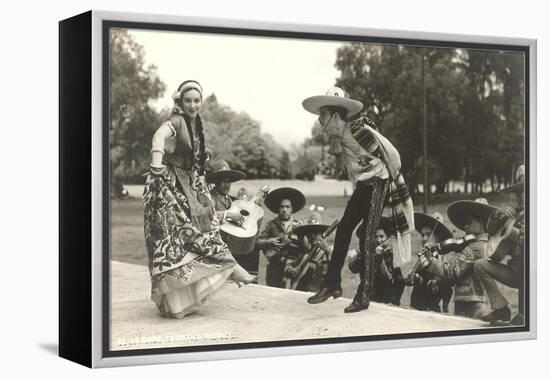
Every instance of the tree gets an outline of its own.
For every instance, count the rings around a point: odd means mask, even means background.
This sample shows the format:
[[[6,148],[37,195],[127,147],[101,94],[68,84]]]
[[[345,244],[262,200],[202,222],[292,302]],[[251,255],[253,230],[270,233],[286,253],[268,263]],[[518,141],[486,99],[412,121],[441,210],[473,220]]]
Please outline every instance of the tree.
[[[157,75],[155,65],[145,66],[144,55],[144,50],[125,29],[111,29],[110,80],[110,134],[111,168],[113,176],[113,183],[141,174],[146,168],[150,157],[151,139],[154,132],[160,124],[159,115],[149,106],[149,102],[160,97],[165,92],[165,86]]]
[[[396,45],[379,45],[359,43],[348,43],[338,49],[335,65],[341,71],[335,85],[342,87],[352,98],[360,100],[381,131],[395,144],[401,154],[402,170],[412,191],[421,181],[421,170],[423,115],[421,64],[425,61],[425,80],[427,96],[428,166],[430,183],[435,185],[437,193],[444,191],[449,181],[463,179],[480,191],[484,182],[490,180],[494,187],[502,181],[510,179],[516,166],[522,162],[524,124],[523,77],[524,63],[522,54],[474,50],[427,48]],[[314,139],[320,137],[313,127]]]
[[[306,139],[297,150],[296,156],[296,160],[302,151],[306,150],[308,151],[308,155],[312,160],[316,167],[317,172],[321,174],[327,174],[336,178],[339,171],[339,167],[337,167],[335,157],[328,153],[330,142],[330,138],[327,134],[322,132],[322,128],[319,122],[315,121],[311,130],[311,137]]]
[[[261,132],[261,124],[245,112],[235,112],[231,108],[220,103],[215,95],[210,95],[203,103],[201,114],[205,121],[205,137],[208,148],[212,151],[213,157],[225,159],[231,167],[245,172],[248,178],[274,178],[279,176],[281,159],[284,149],[276,143],[272,136]]]
[[[295,175],[296,179],[309,181],[313,181],[315,179],[316,169],[316,163],[311,157],[304,153],[297,157],[293,164],[295,168]]]
[[[284,150],[281,155],[280,162],[280,171],[279,178],[283,180],[291,179],[292,177],[292,167],[289,154],[288,151]]]

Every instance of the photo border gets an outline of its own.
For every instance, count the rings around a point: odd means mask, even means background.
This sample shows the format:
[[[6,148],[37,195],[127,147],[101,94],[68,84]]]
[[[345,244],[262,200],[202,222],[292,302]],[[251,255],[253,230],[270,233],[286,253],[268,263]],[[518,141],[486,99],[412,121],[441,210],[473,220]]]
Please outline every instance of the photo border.
[[[322,26],[318,25],[268,24],[258,22],[92,11],[92,111],[92,175],[102,180],[92,180],[92,210],[93,214],[92,239],[92,285],[93,333],[92,357],[94,366],[116,366],[137,364],[190,361],[345,351],[494,341],[536,339],[536,301],[531,301],[531,297],[536,298],[536,110],[536,41],[527,39],[473,36]],[[526,249],[525,300],[525,326],[448,331],[293,340],[142,349],[119,351],[109,351],[110,335],[110,215],[109,172],[110,162],[109,139],[109,30],[113,27],[162,31],[175,31],[315,40],[396,44],[450,48],[461,48],[523,52],[525,57],[525,163],[528,169],[526,173]]]

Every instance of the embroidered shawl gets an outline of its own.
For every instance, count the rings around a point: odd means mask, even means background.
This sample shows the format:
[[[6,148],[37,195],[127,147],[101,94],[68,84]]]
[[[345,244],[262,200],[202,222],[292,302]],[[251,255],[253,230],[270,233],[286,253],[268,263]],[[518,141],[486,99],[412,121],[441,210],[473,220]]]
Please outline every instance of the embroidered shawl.
[[[349,123],[350,129],[354,137],[361,146],[369,153],[380,158],[386,165],[389,175],[389,194],[386,206],[389,210],[390,214],[390,234],[391,242],[394,253],[394,266],[401,266],[411,260],[411,230],[414,230],[414,212],[413,203],[401,171],[401,162],[399,153],[392,143],[375,129],[376,125],[367,115],[362,115]]]

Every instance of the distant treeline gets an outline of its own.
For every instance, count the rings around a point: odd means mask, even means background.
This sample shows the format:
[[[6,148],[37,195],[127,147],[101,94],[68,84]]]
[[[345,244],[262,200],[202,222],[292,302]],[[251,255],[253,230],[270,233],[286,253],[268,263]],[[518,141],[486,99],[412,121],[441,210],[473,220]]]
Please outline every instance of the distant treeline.
[[[448,191],[450,182],[462,181],[470,191],[480,191],[483,183],[490,181],[494,190],[510,182],[516,167],[523,162],[524,109],[523,54],[473,50],[421,48],[359,44],[344,44],[338,49],[336,66],[341,72],[335,84],[343,88],[353,98],[362,101],[382,132],[397,146],[401,154],[404,172],[413,192],[422,182],[422,168],[423,86],[425,81],[427,95],[428,165],[430,181],[438,193]],[[169,107],[159,112],[149,105],[165,93],[166,86],[157,75],[155,65],[145,66],[143,49],[124,29],[114,29],[111,34],[110,124],[111,164],[114,184],[143,182],[143,174],[148,170],[152,135],[169,114]],[[261,124],[245,112],[235,112],[212,94],[203,103],[202,114],[205,124],[205,138],[213,156],[225,159],[232,168],[244,171],[249,178],[312,179],[317,172],[345,179],[345,175],[325,149],[329,142],[316,122],[312,127],[311,138],[286,150],[261,129]],[[424,59],[424,82],[422,75],[422,59]]]
[[[158,76],[154,65],[146,66],[144,62],[145,53],[142,47],[123,29],[114,29],[111,34],[111,66],[110,89],[111,100],[110,139],[112,179],[113,185],[120,189],[122,183],[140,183],[144,181],[143,174],[149,169],[151,140],[153,134],[170,113],[170,107],[159,111],[150,106],[151,101],[159,98],[165,94],[166,86]],[[288,179],[296,177],[313,180],[316,162],[294,153],[294,161],[291,160],[291,154],[276,142],[271,135],[262,132],[260,123],[244,112],[236,112],[219,102],[214,94],[204,100],[201,113],[205,123],[205,139],[213,158],[224,158],[232,168],[244,171],[248,178],[273,178]]]
[[[357,43],[350,43],[338,48],[336,66],[341,73],[335,84],[349,93],[350,97],[362,101],[382,132],[396,145],[401,155],[404,173],[413,192],[423,181],[422,146],[424,103],[422,86],[426,86],[428,170],[430,186],[435,185],[437,194],[448,191],[450,181],[463,181],[468,191],[480,192],[484,183],[489,182],[493,191],[511,182],[515,170],[524,160],[524,131],[525,127],[524,80],[524,53],[465,49],[422,48],[398,45],[372,45]],[[320,136],[317,131],[312,138],[319,143]]]

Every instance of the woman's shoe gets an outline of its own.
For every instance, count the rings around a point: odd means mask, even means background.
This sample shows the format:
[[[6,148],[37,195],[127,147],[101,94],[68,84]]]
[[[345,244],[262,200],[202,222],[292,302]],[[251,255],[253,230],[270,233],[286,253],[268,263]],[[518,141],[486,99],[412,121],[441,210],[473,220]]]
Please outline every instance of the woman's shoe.
[[[335,299],[341,296],[342,294],[342,290],[340,289],[336,289],[332,290],[325,288],[321,288],[321,290],[317,293],[308,299],[307,302],[310,304],[318,304],[323,302],[332,297]]]
[[[246,270],[239,265],[237,264],[234,269],[231,275],[230,274],[230,279],[234,281],[238,286],[240,288],[241,286],[256,283],[258,282],[258,277],[254,275],[249,274]]]
[[[245,285],[252,284],[257,284],[258,280],[257,276],[249,275],[248,277],[240,278],[231,277],[232,280],[237,284],[239,288]]]

